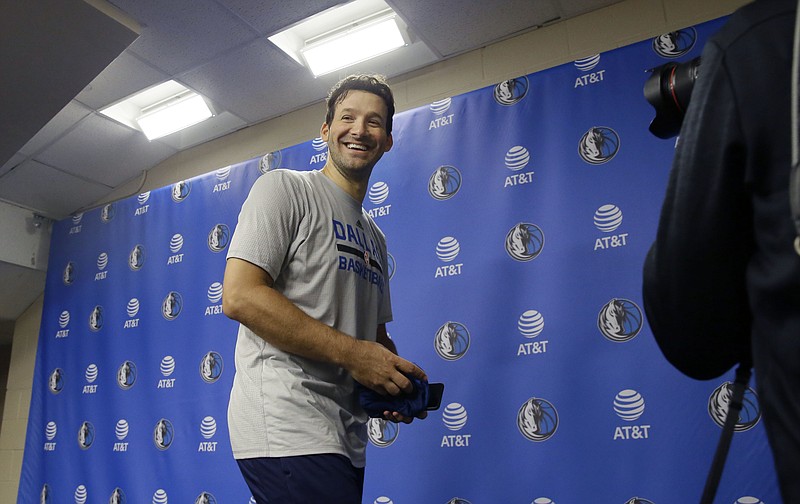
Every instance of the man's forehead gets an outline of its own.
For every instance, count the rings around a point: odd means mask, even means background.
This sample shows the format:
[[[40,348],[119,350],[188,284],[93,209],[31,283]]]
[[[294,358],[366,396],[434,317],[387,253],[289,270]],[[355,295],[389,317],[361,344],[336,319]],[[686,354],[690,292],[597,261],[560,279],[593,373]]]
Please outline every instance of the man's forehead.
[[[388,115],[388,108],[382,97],[369,91],[357,90],[347,90],[335,104],[334,112],[339,112],[347,110],[360,110],[364,108],[364,104],[385,119]]]

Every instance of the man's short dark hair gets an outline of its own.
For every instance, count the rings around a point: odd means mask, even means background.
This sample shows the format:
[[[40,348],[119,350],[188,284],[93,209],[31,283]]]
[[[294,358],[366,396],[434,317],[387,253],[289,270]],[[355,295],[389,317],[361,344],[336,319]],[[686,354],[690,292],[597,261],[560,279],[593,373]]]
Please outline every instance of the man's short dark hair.
[[[393,94],[386,81],[385,77],[381,75],[363,74],[351,75],[339,81],[330,91],[326,101],[327,107],[326,118],[326,122],[329,126],[333,119],[335,107],[344,100],[348,93],[355,90],[368,92],[376,95],[382,98],[386,105],[388,113],[386,123],[386,129],[387,135],[391,134],[393,118],[395,111],[394,99]]]

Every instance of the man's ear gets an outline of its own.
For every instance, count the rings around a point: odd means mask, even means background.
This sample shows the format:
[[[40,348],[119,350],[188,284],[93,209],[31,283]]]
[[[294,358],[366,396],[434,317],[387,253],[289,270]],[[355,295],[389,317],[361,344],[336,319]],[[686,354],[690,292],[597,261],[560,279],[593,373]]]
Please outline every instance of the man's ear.
[[[386,146],[385,147],[384,152],[388,152],[392,148],[393,144],[393,138],[391,134],[389,134],[387,138]]]
[[[320,138],[325,142],[327,142],[328,138],[329,128],[328,123],[324,122],[321,127],[320,132]]]

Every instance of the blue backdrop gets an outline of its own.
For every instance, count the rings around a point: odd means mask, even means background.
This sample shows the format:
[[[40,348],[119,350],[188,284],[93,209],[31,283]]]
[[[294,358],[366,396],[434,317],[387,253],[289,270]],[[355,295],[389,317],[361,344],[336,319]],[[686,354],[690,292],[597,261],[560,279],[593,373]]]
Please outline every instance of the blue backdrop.
[[[653,137],[647,129],[654,112],[641,93],[649,68],[698,56],[707,37],[722,25],[718,20],[406,111],[395,116],[394,147],[375,168],[365,206],[388,236],[395,320],[388,327],[402,354],[423,366],[433,380],[447,383],[442,408],[424,421],[402,426],[371,420],[365,503],[667,503],[698,501],[726,411],[730,376],[707,382],[690,381],[663,360],[644,319],[640,295],[643,258],[654,236],[674,143]],[[225,419],[237,325],[221,313],[222,280],[228,243],[249,187],[263,172],[280,167],[302,170],[320,169],[328,156],[324,142],[315,140],[62,220],[54,228],[19,498],[19,503],[247,503],[252,500],[231,456]],[[761,422],[757,396],[751,387],[737,429],[717,502],[748,504],[779,501],[772,464]]]

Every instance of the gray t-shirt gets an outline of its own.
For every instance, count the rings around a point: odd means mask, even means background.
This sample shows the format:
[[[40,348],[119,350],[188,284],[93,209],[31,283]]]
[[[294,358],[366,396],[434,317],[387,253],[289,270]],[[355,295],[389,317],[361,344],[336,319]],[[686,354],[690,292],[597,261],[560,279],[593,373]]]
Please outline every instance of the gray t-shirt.
[[[259,177],[242,208],[227,256],[243,259],[264,269],[274,280],[274,287],[308,315],[357,339],[375,341],[377,325],[392,319],[387,266],[386,238],[361,205],[320,171],[304,172],[276,170]],[[357,403],[350,375],[342,368],[281,351],[240,324],[235,353],[236,370],[228,410],[230,439],[235,458],[274,457],[329,453],[346,455],[357,468],[365,466],[366,426],[367,416]]]

